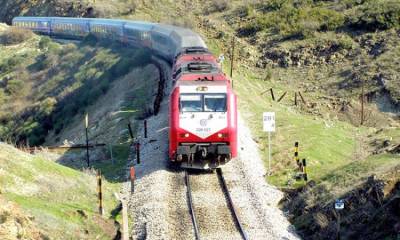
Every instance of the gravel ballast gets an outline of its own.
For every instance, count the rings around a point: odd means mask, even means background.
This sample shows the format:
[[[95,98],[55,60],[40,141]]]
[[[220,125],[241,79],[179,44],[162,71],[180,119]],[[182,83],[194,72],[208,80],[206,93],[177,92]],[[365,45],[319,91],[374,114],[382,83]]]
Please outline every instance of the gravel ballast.
[[[135,190],[134,194],[129,194],[129,182],[124,187],[124,195],[129,199],[129,210],[131,221],[131,239],[194,239],[194,231],[188,207],[183,170],[174,170],[168,167],[168,102],[169,93],[162,101],[159,115],[148,118],[148,139],[140,138],[141,148],[141,164],[135,166],[136,173]],[[299,239],[295,233],[294,229],[283,215],[277,204],[283,195],[279,190],[265,182],[265,169],[258,152],[257,146],[251,137],[250,131],[240,117],[238,122],[239,132],[239,157],[222,167],[224,176],[235,207],[249,239]],[[190,174],[195,210],[198,220],[201,239],[241,239],[239,232],[237,231],[216,174],[209,172],[196,172]],[[170,68],[164,63],[165,73],[170,77]],[[171,86],[167,86],[166,93],[170,92]],[[167,81],[166,85],[170,85],[172,81]],[[140,128],[139,133],[144,132]]]

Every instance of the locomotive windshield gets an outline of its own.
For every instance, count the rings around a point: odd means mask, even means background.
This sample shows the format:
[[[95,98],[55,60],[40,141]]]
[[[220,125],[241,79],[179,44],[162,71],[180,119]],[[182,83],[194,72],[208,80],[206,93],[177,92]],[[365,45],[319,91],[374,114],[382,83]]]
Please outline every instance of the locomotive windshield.
[[[183,112],[226,112],[226,107],[227,103],[226,98],[226,94],[180,94],[180,111]]]
[[[204,95],[204,110],[207,112],[225,112],[226,110],[226,96],[225,94],[221,94],[209,95],[205,94],[207,95]]]
[[[182,112],[201,112],[203,108],[202,103],[202,97],[200,94],[196,95],[192,94],[194,95],[181,95],[180,100],[180,108]]]

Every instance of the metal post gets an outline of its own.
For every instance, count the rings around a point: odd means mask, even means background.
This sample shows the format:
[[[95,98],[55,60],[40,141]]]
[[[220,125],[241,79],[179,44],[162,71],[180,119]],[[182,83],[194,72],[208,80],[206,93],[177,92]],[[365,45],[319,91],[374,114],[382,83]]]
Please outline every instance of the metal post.
[[[99,214],[102,215],[103,213],[103,207],[102,190],[102,183],[101,172],[102,171],[98,170],[97,173],[98,196],[99,210]]]
[[[132,140],[134,139],[133,132],[131,126],[131,125],[132,124],[128,123],[128,128],[130,136]]]
[[[302,160],[303,166],[303,173],[304,181],[307,182],[308,180],[307,174],[306,163],[306,159],[304,159]]]
[[[147,138],[147,120],[144,120],[144,138]]]
[[[86,114],[85,119],[85,125],[86,141],[86,151],[87,167],[91,166],[90,165],[89,154],[89,145],[88,130],[88,114]]]
[[[140,164],[140,144],[138,141],[135,145],[136,149],[136,152],[137,164]]]
[[[271,167],[271,133],[269,130],[268,135],[268,143],[269,155],[268,164],[269,174],[267,175],[271,175],[272,172]]]
[[[299,143],[297,142],[295,142],[295,149],[294,158],[299,169],[300,171],[300,163],[299,159],[298,154]]]

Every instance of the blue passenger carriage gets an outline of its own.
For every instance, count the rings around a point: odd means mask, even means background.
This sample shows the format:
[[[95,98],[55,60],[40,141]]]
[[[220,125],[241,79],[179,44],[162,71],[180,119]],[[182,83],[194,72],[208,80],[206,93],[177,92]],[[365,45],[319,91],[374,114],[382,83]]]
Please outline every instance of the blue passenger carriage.
[[[138,46],[143,46],[151,48],[151,31],[155,24],[146,22],[137,21],[131,22],[133,21],[127,21],[124,26],[124,30],[125,42]]]
[[[12,22],[13,27],[14,26],[32,30],[32,31],[43,34],[49,35],[51,30],[50,22],[50,18],[46,17],[15,17]]]
[[[100,19],[93,19],[91,20],[90,21],[90,32],[95,35],[99,37],[108,39],[113,40],[123,41],[124,36],[124,32],[123,30],[125,22],[125,21],[120,20]]]
[[[90,31],[89,26],[89,20],[84,18],[79,19],[75,18],[76,19],[70,18],[62,18],[55,17],[51,18],[51,35],[58,36],[65,38],[81,39],[88,35]]]
[[[151,32],[151,40],[152,48],[156,50],[155,54],[159,55],[167,60],[171,62],[174,57],[175,52],[176,48],[177,48],[175,43],[170,37],[170,36],[175,29],[176,27],[169,25],[158,24],[153,27],[153,28]]]

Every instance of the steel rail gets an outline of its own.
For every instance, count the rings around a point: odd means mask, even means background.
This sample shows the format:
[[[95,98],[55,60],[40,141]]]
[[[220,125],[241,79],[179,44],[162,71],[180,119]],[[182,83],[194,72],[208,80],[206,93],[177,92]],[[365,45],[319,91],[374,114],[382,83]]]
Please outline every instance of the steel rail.
[[[225,180],[223,176],[222,170],[219,167],[218,169],[217,167],[216,172],[221,183],[221,186],[222,188],[226,198],[233,217],[236,224],[236,226],[239,231],[241,235],[244,240],[248,240],[248,238],[246,232],[245,232],[242,224],[241,223],[231,197]]]
[[[196,240],[200,240],[200,236],[199,232],[198,225],[195,213],[194,208],[193,200],[191,190],[189,173],[185,169],[185,182],[187,187],[187,191],[188,205],[191,216],[194,229],[195,238]]]

